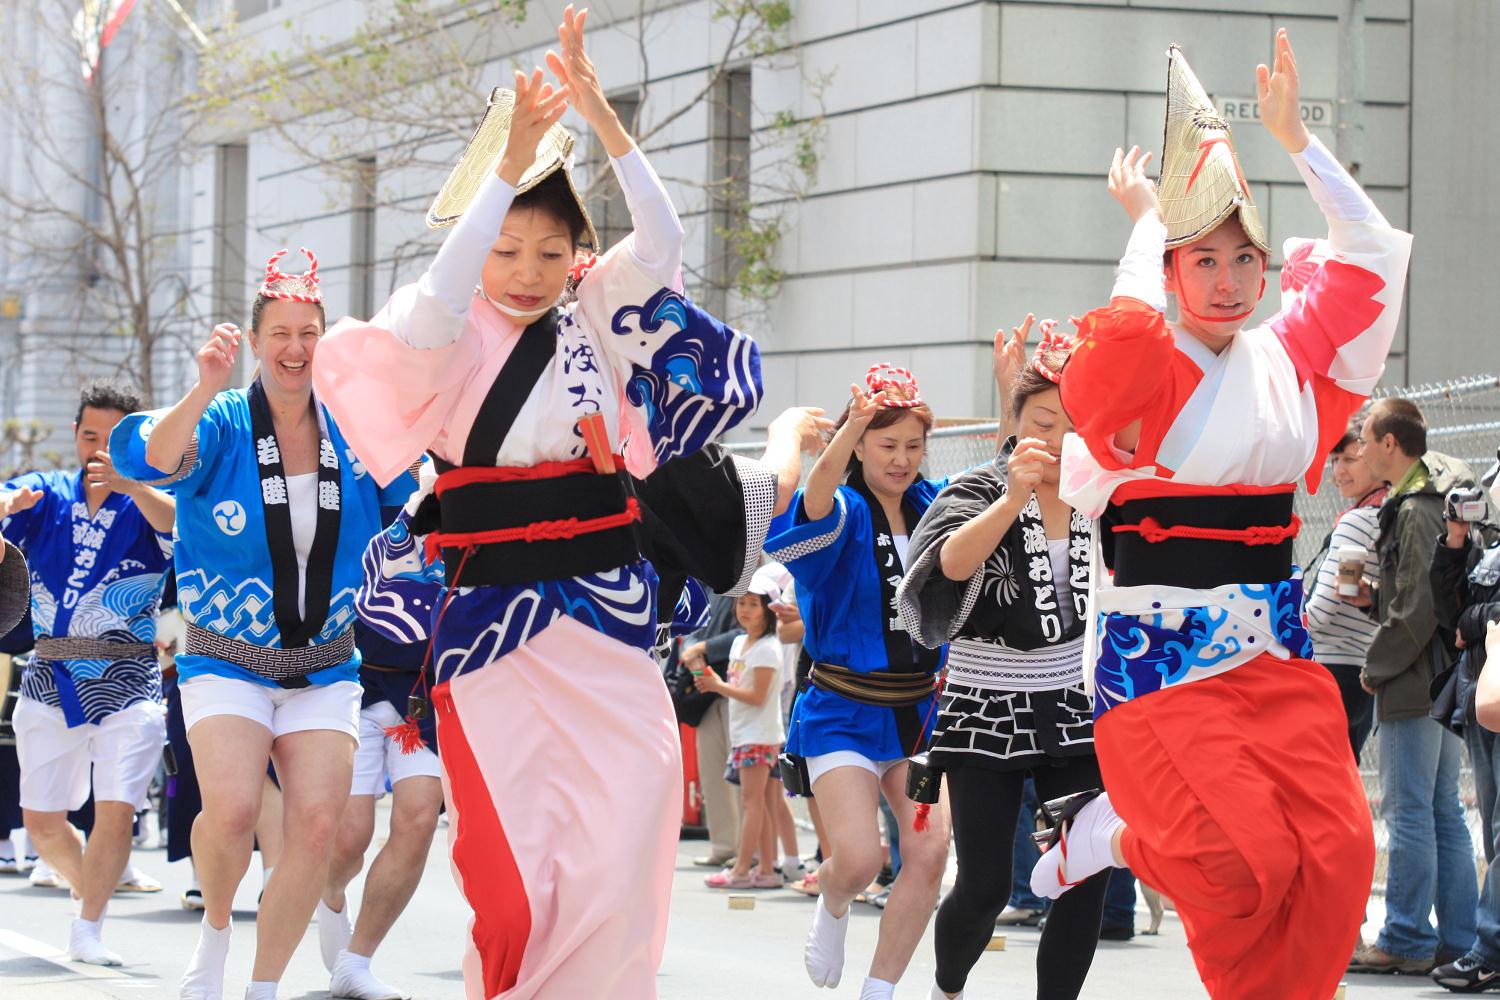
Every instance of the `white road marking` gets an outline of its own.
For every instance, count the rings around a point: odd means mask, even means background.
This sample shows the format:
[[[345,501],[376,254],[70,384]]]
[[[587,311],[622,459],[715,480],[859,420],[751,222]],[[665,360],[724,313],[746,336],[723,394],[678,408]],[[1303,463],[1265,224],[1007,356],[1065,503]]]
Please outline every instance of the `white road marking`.
[[[45,943],[8,929],[0,928],[0,944],[20,953],[54,964],[74,974],[97,979],[117,979],[130,978],[128,973],[117,967],[107,967],[69,961],[65,952]]]

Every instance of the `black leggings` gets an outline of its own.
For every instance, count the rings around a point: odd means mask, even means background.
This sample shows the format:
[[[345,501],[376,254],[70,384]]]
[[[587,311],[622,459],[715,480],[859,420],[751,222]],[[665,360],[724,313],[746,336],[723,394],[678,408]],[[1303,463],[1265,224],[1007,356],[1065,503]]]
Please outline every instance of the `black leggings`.
[[[946,993],[962,991],[969,973],[994,933],[995,921],[1011,896],[1013,847],[1027,770],[1001,772],[975,766],[961,766],[944,772],[949,793],[957,862],[957,882],[938,908],[935,925],[936,983]],[[1065,893],[1052,903],[1041,937],[1037,957],[1037,1000],[1076,1000],[1096,951],[1110,868]],[[1040,802],[1102,786],[1097,760],[1092,756],[1069,758],[1061,766],[1044,766],[1032,771]]]

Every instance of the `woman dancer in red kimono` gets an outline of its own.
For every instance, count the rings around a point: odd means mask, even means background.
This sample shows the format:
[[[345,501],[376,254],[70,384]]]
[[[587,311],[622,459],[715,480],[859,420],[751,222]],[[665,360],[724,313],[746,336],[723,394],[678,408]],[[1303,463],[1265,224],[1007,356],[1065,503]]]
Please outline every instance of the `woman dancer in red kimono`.
[[[1243,327],[1262,294],[1269,247],[1224,125],[1176,47],[1169,52],[1168,109],[1160,198],[1143,170],[1150,157],[1116,151],[1108,186],[1136,222],[1108,306],[1085,315],[1062,381],[1062,398],[1078,432],[1063,445],[1062,492],[1078,510],[1101,517],[1100,546],[1113,578],[1095,574],[1093,633],[1096,747],[1107,792],[1077,810],[1033,873],[1033,888],[1053,898],[1104,867],[1124,865],[1177,903],[1202,979],[1215,1000],[1325,1000],[1332,996],[1355,941],[1371,881],[1374,851],[1369,808],[1350,757],[1337,687],[1315,663],[1299,618],[1301,573],[1292,563],[1295,485],[1318,486],[1322,458],[1379,378],[1397,323],[1411,237],[1395,229],[1301,121],[1296,60],[1284,30],[1277,34],[1274,67],[1256,69],[1261,120],[1291,158],[1330,226],[1327,241],[1288,240],[1282,273],[1283,309],[1261,326]],[[1167,321],[1165,291],[1176,296],[1180,319]]]

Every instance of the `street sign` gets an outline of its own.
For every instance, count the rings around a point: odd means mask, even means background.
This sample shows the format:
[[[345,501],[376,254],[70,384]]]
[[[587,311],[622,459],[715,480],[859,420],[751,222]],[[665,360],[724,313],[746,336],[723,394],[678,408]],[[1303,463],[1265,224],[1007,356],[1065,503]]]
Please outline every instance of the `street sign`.
[[[1243,123],[1259,123],[1259,104],[1255,97],[1216,97],[1215,104],[1220,115],[1231,127]],[[1303,98],[1301,102],[1301,110],[1304,123],[1310,128],[1319,127],[1332,128],[1335,123],[1335,102],[1328,100],[1311,100]]]

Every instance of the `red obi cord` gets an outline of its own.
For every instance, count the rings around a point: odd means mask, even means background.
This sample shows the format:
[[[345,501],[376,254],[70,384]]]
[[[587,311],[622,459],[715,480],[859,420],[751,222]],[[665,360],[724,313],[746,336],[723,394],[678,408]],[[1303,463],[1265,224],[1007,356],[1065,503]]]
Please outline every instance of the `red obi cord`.
[[[564,540],[627,526],[642,519],[638,500],[628,496],[623,512],[589,519],[572,518],[537,521],[527,525],[473,532],[432,532],[426,538],[426,554],[429,563],[435,560],[443,547],[471,551],[479,546],[506,543]],[[484,483],[497,483],[565,478],[572,475],[597,474],[597,464],[591,458],[563,462],[548,462],[526,467],[459,467],[439,476],[434,491],[440,498],[446,490]],[[610,456],[620,462],[624,461],[617,456]]]
[[[1112,530],[1116,533],[1139,533],[1146,542],[1155,544],[1174,538],[1215,541],[1236,542],[1251,546],[1279,544],[1298,535],[1301,527],[1301,520],[1293,513],[1290,523],[1284,526],[1254,526],[1241,529],[1223,529],[1200,527],[1187,525],[1163,526],[1155,518],[1145,517],[1140,523],[1114,526]]]

